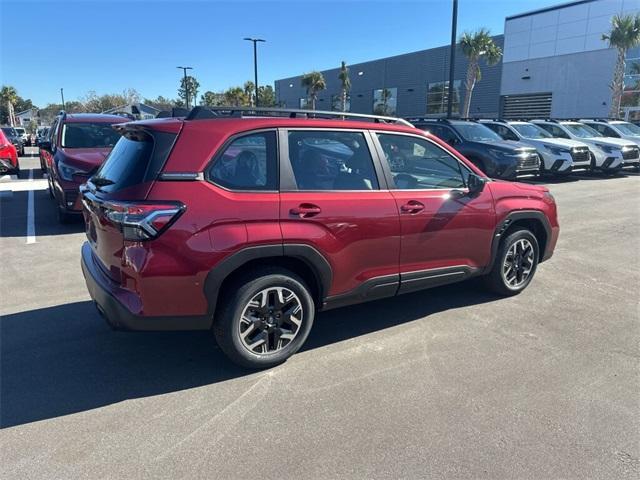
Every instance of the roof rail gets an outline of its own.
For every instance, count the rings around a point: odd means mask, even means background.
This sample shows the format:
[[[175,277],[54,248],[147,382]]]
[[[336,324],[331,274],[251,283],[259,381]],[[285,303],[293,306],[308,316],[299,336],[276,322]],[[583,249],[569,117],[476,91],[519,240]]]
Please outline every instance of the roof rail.
[[[383,123],[398,124],[410,127],[414,126],[406,120],[400,118],[385,116],[364,114],[347,112],[315,110],[291,109],[271,107],[238,107],[228,106],[214,107],[196,106],[186,115],[185,120],[213,119],[223,117],[234,117],[238,118],[254,116],[299,118],[331,118],[371,120],[376,123]]]
[[[412,123],[438,122],[443,123],[450,123],[450,120],[454,120],[455,119],[450,119],[443,117],[407,117],[405,120]]]
[[[187,109],[179,107],[175,107],[170,110],[164,110],[159,112],[156,116],[156,118],[164,118],[181,117],[185,117],[191,112]]]

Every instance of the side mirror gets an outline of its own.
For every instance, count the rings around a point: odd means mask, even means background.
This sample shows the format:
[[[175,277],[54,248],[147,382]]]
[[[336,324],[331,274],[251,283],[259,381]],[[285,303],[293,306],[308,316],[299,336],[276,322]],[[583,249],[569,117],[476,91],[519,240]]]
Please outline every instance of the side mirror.
[[[485,184],[485,180],[474,173],[470,173],[468,178],[468,182],[469,195],[476,195],[483,191]]]
[[[39,142],[38,143],[38,147],[44,150],[51,152],[51,142],[49,141],[44,140]]]

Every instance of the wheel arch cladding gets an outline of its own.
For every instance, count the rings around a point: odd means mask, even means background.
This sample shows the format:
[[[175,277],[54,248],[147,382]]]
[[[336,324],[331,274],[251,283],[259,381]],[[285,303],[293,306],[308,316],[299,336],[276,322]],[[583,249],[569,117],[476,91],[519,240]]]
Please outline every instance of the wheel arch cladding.
[[[502,239],[507,237],[509,234],[518,229],[523,228],[530,230],[537,240],[539,249],[539,257],[538,261],[541,262],[545,259],[546,248],[551,234],[551,228],[549,222],[544,214],[539,211],[532,210],[530,211],[522,211],[512,212],[505,217],[497,226],[492,246],[492,259],[490,264],[488,270],[492,267],[497,255],[497,251]]]
[[[291,271],[303,279],[310,290],[311,295],[317,306],[321,306],[324,298],[329,292],[332,280],[332,271],[329,263],[324,256],[311,246],[300,244],[293,245],[276,245],[249,247],[243,249],[225,258],[208,273],[205,281],[204,290],[209,306],[208,312],[213,320],[214,316],[219,305],[218,298],[224,297],[224,291],[230,287],[235,280],[261,266],[277,266]]]

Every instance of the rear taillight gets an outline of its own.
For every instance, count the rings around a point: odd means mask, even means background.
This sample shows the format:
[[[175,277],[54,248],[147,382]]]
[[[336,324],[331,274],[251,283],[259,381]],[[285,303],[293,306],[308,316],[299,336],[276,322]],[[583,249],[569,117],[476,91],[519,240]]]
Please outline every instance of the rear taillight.
[[[124,240],[137,241],[149,240],[157,237],[171,225],[180,215],[185,209],[184,204],[169,202],[147,203],[143,202],[137,203],[107,201],[100,206],[105,217],[115,225],[119,227],[123,234]]]

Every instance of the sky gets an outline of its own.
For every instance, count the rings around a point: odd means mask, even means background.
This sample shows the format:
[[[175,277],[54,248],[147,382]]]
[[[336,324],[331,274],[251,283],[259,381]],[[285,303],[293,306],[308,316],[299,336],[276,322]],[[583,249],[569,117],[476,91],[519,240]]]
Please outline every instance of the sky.
[[[175,99],[182,71],[176,66],[193,66],[192,73],[200,83],[200,94],[207,90],[220,91],[253,78],[253,47],[244,37],[264,38],[266,43],[259,44],[259,84],[273,84],[274,80],[312,71],[338,67],[343,59],[349,64],[445,45],[450,42],[451,0],[356,0],[344,1],[308,0],[289,1],[95,0],[60,1],[56,0],[0,0],[0,79],[3,85],[13,85],[23,98],[30,98],[35,105],[42,107],[51,102],[60,102],[60,88],[64,87],[65,101],[78,99],[95,90],[98,94],[117,93],[132,87],[148,99],[162,95]],[[487,26],[493,34],[503,33],[504,17],[566,2],[562,0],[459,0],[458,33]]]

